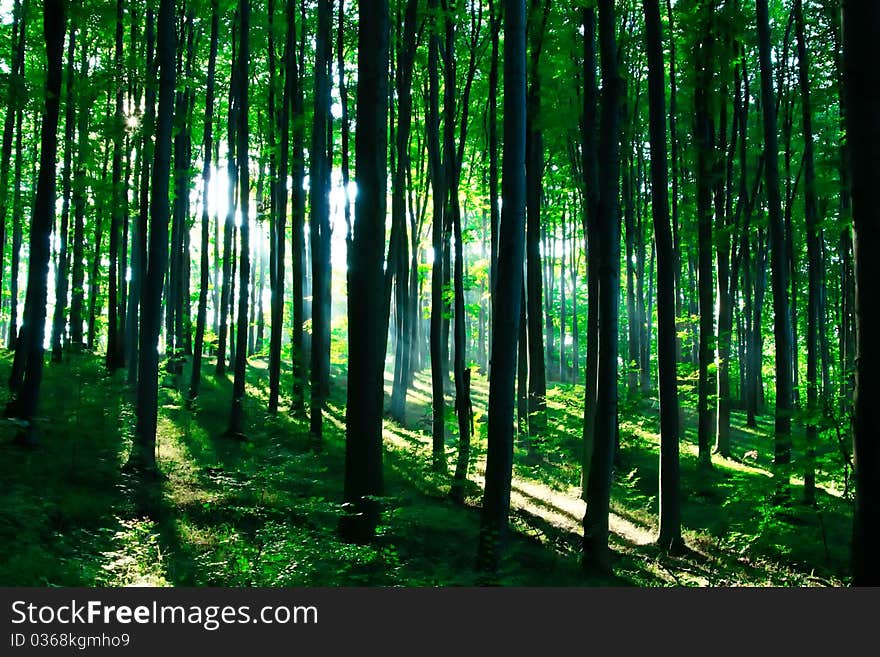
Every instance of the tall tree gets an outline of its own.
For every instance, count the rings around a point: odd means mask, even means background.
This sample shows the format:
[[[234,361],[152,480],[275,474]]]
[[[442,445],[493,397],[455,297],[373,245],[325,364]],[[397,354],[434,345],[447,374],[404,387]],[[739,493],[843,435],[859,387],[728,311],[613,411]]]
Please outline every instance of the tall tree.
[[[27,295],[25,309],[22,344],[16,348],[21,349],[26,361],[22,383],[14,399],[12,415],[25,423],[16,440],[26,445],[34,445],[38,440],[34,417],[38,404],[43,371],[46,310],[48,291],[48,268],[50,257],[50,238],[55,211],[55,175],[57,148],[57,134],[60,106],[63,50],[66,20],[66,8],[64,0],[46,0],[43,15],[43,35],[46,47],[47,73],[44,91],[45,106],[40,131],[40,152],[39,171],[30,233]]]
[[[598,314],[598,344],[597,395],[592,459],[587,491],[587,505],[584,520],[584,568],[601,571],[610,571],[610,552],[608,544],[610,492],[617,428],[618,317],[620,264],[620,219],[618,215],[618,157],[619,141],[618,126],[620,83],[617,67],[616,21],[613,0],[598,0],[598,28],[603,86],[598,150],[599,172],[599,197],[597,207],[597,238]]]
[[[429,0],[430,31],[428,62],[428,106],[426,112],[428,158],[433,200],[432,215],[431,305],[430,326],[430,348],[432,391],[432,465],[435,471],[445,471],[445,386],[447,363],[443,346],[444,335],[443,320],[445,305],[443,295],[444,275],[444,207],[446,195],[445,169],[441,154],[440,139],[439,79],[438,74],[440,67],[440,36],[439,21],[441,14],[438,0]]]
[[[396,333],[398,344],[395,366],[390,410],[391,416],[400,421],[404,421],[406,396],[409,381],[410,361],[412,353],[409,322],[412,314],[407,306],[409,266],[406,244],[406,183],[411,164],[409,151],[412,119],[412,100],[411,93],[416,44],[418,0],[407,0],[404,13],[402,32],[397,49],[397,65],[395,69],[395,87],[398,100],[397,122],[395,134],[395,152],[396,156],[392,192],[392,222],[397,223],[400,245],[394,266],[396,286],[395,306],[397,317]]]
[[[189,398],[194,399],[198,396],[201,382],[201,366],[207,318],[207,307],[209,272],[209,242],[210,226],[209,203],[209,189],[211,177],[213,142],[214,100],[215,72],[218,47],[218,37],[219,21],[217,0],[211,0],[211,28],[206,89],[203,142],[202,201],[200,261],[200,289],[197,314],[196,333],[189,393]]]
[[[856,341],[857,347],[853,422],[856,493],[853,536],[853,584],[857,586],[880,586],[880,561],[876,558],[880,547],[880,436],[875,405],[880,394],[880,381],[876,375],[880,366],[880,345],[876,340],[880,325],[880,310],[872,302],[880,281],[880,260],[876,255],[880,250],[880,207],[876,202],[876,190],[880,188],[880,162],[877,157],[880,147],[880,126],[877,121],[880,110],[880,70],[867,62],[876,62],[880,56],[880,6],[874,3],[843,0],[844,68],[847,140],[851,156],[852,208],[854,221],[853,248],[855,257]]]
[[[788,255],[783,222],[779,189],[776,108],[772,80],[770,30],[767,0],[756,0],[761,88],[761,101],[763,116],[765,189],[768,203],[772,282],[773,286],[774,328],[776,371],[776,398],[774,464],[780,493],[786,493],[789,484],[791,455],[792,367],[792,338],[788,300],[789,278]]]
[[[250,0],[240,0],[239,11],[239,56],[237,62],[237,94],[238,106],[236,135],[237,139],[237,159],[240,215],[241,219],[239,231],[240,238],[239,277],[236,337],[232,399],[228,435],[240,439],[244,439],[244,405],[247,358],[249,282],[251,265],[249,232],[250,227],[249,196],[250,179],[249,170],[249,58]]]
[[[141,328],[139,338],[139,358],[136,411],[137,415],[136,432],[127,466],[148,475],[156,472],[156,457],[155,453],[158,403],[158,342],[160,327],[162,288],[168,261],[169,186],[174,93],[176,78],[174,55],[176,48],[176,34],[174,24],[174,0],[160,0],[157,22],[157,51],[159,82],[159,98],[157,114],[155,145],[152,170],[152,192],[150,206],[149,256],[146,276],[141,294]]]
[[[715,165],[715,133],[711,110],[712,67],[714,43],[713,20],[713,5],[707,0],[701,0],[699,4],[700,30],[701,37],[696,46],[696,76],[694,93],[695,137],[697,152],[697,170],[696,174],[697,194],[698,270],[699,322],[698,434],[699,460],[702,467],[711,467],[710,447],[712,442],[713,416],[709,401],[712,387],[710,379],[710,363],[714,358],[714,306],[712,254],[713,250],[712,219],[712,187]]]
[[[387,319],[382,316],[383,272],[385,237],[388,68],[389,56],[389,17],[387,0],[380,0],[368,3],[359,3],[356,138],[355,136],[357,192],[350,264],[353,273],[349,278],[349,366],[346,414],[345,501],[350,511],[343,518],[341,528],[343,536],[352,541],[366,541],[373,537],[380,513],[375,496],[382,494],[382,405],[384,390],[385,328]]]
[[[658,0],[643,0],[648,71],[649,121],[651,152],[651,178],[652,212],[656,245],[657,270],[658,354],[661,435],[659,497],[659,545],[665,549],[677,549],[682,545],[679,460],[679,409],[677,383],[675,294],[675,265],[673,257],[673,243],[669,212],[665,95],[665,71],[663,61],[663,41]]]
[[[116,5],[114,82],[115,94],[115,107],[112,128],[113,149],[112,164],[112,195],[109,246],[108,303],[108,327],[106,361],[107,368],[112,372],[122,366],[123,346],[120,331],[119,300],[119,255],[124,206],[122,195],[128,192],[122,189],[122,171],[124,124],[123,109],[124,89],[123,78],[123,30],[124,4],[123,0],[117,0]]]
[[[67,310],[69,257],[68,252],[68,240],[70,209],[72,189],[71,182],[72,155],[75,147],[74,133],[76,128],[75,106],[73,91],[74,58],[76,39],[76,26],[71,26],[68,42],[65,90],[65,117],[64,152],[62,182],[62,213],[59,230],[58,260],[55,279],[56,302],[53,315],[51,341],[52,362],[60,362],[62,355],[62,344],[65,327]]]
[[[541,210],[543,192],[542,181],[544,165],[543,140],[541,125],[541,79],[539,67],[545,31],[550,9],[550,0],[530,0],[530,12],[532,12],[529,56],[529,81],[527,97],[526,188],[527,208],[526,246],[526,262],[527,334],[529,353],[529,425],[532,436],[541,436],[546,429],[546,372],[543,334],[541,325],[543,292],[542,287],[540,242],[541,234]]]
[[[815,174],[811,101],[803,5],[803,0],[795,0],[794,8],[798,57],[798,73],[801,99],[802,128],[804,140],[803,168],[804,196],[804,206],[807,234],[808,269],[807,366],[807,412],[804,498],[807,503],[815,503],[815,451],[818,440],[818,418],[820,414],[818,388],[819,333],[819,301],[822,272],[818,208]]]
[[[310,153],[310,229],[312,264],[312,320],[310,432],[318,443],[323,439],[323,412],[325,400],[329,390],[330,308],[330,210],[329,199],[331,178],[328,157],[328,135],[330,116],[330,81],[332,0],[318,0],[318,27],[315,38],[314,110],[312,128],[312,147]]]
[[[584,183],[585,213],[584,230],[588,277],[587,288],[588,296],[587,319],[587,351],[585,365],[585,397],[582,440],[582,459],[581,496],[586,501],[593,450],[596,407],[598,367],[598,253],[599,249],[598,206],[599,195],[598,132],[597,112],[598,108],[598,92],[596,76],[596,7],[584,7],[582,21],[584,33],[583,54],[584,87],[582,127],[582,167]]]
[[[508,526],[513,456],[513,416],[515,368],[522,299],[524,253],[525,249],[526,71],[526,0],[505,0],[503,7],[504,41],[504,141],[502,161],[502,202],[499,235],[498,270],[495,292],[497,297],[493,314],[491,360],[493,365],[489,390],[487,459],[478,558],[480,568],[491,576],[498,571]]]

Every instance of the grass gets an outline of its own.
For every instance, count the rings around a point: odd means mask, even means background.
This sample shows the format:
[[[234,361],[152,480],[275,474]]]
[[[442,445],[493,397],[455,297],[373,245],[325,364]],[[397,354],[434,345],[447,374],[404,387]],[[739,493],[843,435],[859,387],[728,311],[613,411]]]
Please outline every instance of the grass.
[[[41,446],[28,450],[10,444],[17,426],[7,420],[0,424],[0,578],[3,585],[50,586],[170,585],[175,586],[466,586],[480,582],[474,567],[485,451],[486,379],[473,380],[477,425],[466,507],[447,501],[449,478],[430,469],[430,380],[420,372],[409,395],[405,425],[385,421],[385,492],[379,537],[371,545],[350,545],[338,539],[344,457],[344,361],[334,362],[335,379],[326,416],[323,449],[313,450],[306,421],[285,411],[268,416],[266,363],[256,358],[248,365],[247,443],[224,438],[232,381],[205,371],[200,399],[190,408],[178,391],[188,379],[162,379],[157,444],[162,480],[145,489],[122,473],[134,426],[133,392],[124,385],[123,374],[107,375],[98,357],[72,353],[60,364],[47,365],[40,414]],[[579,387],[555,385],[548,394],[548,429],[534,455],[517,445],[511,511],[512,532],[499,583],[506,585],[834,585],[846,582],[851,508],[831,487],[820,493],[818,507],[774,505],[767,463],[772,447],[766,424],[746,431],[743,417],[733,414],[735,459],[716,459],[712,472],[699,470],[690,430],[682,449],[683,518],[689,551],[677,556],[662,555],[651,542],[656,531],[658,443],[656,410],[648,403],[628,407],[621,418],[621,443],[614,482],[611,525],[615,573],[610,579],[586,579],[577,564],[583,503],[579,498],[579,451],[583,393]],[[457,438],[451,420],[446,452],[452,465]],[[10,356],[0,356],[0,376],[9,373]],[[758,459],[743,461],[743,453],[756,449]]]

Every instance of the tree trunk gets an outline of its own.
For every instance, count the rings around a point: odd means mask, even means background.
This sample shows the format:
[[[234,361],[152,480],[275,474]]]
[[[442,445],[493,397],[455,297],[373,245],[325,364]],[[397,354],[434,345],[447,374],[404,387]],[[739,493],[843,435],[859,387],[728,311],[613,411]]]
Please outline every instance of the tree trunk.
[[[676,296],[674,247],[669,215],[667,158],[666,153],[665,79],[663,62],[662,31],[657,0],[643,0],[645,19],[648,66],[649,120],[651,151],[651,172],[652,212],[656,245],[657,273],[658,355],[661,433],[659,496],[659,530],[658,543],[662,549],[675,550],[682,546],[679,459],[679,410],[677,384],[676,338]]]
[[[819,326],[819,301],[821,278],[821,251],[818,224],[819,219],[816,193],[811,105],[803,8],[803,0],[795,0],[795,13],[799,82],[801,95],[802,127],[804,139],[804,204],[807,233],[807,245],[809,274],[808,291],[807,379],[807,415],[804,484],[804,499],[807,504],[815,504],[815,449],[819,435],[818,420],[820,411],[818,393]]]
[[[792,364],[792,352],[790,320],[787,293],[789,288],[788,259],[779,192],[775,103],[773,95],[770,44],[770,33],[767,0],[756,0],[760,67],[761,71],[761,98],[765,147],[764,155],[765,188],[768,204],[774,311],[774,329],[776,364],[776,402],[774,462],[778,493],[786,495],[789,483],[791,456]]]
[[[504,0],[504,146],[502,166],[502,197],[495,307],[492,325],[492,373],[489,392],[488,419],[488,446],[484,496],[477,565],[491,577],[497,573],[507,532],[513,456],[513,410],[516,345],[522,298],[525,219],[526,71],[526,17],[525,0]]]
[[[65,93],[65,118],[64,151],[62,182],[62,209],[59,234],[58,264],[56,269],[55,286],[55,305],[53,317],[51,340],[52,362],[60,362],[62,357],[62,345],[64,334],[67,307],[68,277],[69,258],[68,253],[68,239],[71,193],[71,180],[72,152],[75,146],[75,105],[73,101],[73,78],[74,68],[73,64],[76,36],[76,27],[72,25],[68,39],[66,88]],[[4,222],[1,214],[0,216],[0,222]]]
[[[527,216],[526,239],[526,265],[527,285],[526,289],[529,357],[529,431],[532,438],[543,436],[546,431],[546,373],[543,334],[541,323],[542,291],[540,244],[541,228],[541,207],[543,199],[543,138],[537,118],[541,110],[541,82],[538,70],[550,4],[547,0],[540,6],[541,0],[531,0],[530,12],[534,13],[535,27],[530,36],[530,77],[527,102],[526,181]]]
[[[228,183],[227,212],[224,225],[223,250],[223,286],[222,284],[217,359],[215,370],[216,376],[226,376],[227,340],[230,333],[229,320],[232,304],[233,275],[232,271],[235,254],[233,243],[235,215],[236,211],[235,196],[237,181],[237,171],[235,162],[236,126],[239,109],[236,98],[237,72],[235,64],[238,24],[238,12],[232,22],[231,33],[232,60],[230,75],[230,88],[228,100],[227,137],[227,177]]]
[[[395,263],[390,263],[395,269],[396,300],[398,348],[395,362],[390,413],[399,423],[405,421],[406,396],[409,383],[410,360],[412,352],[410,324],[412,317],[409,305],[412,301],[409,287],[410,265],[406,240],[406,179],[410,166],[409,147],[412,116],[412,101],[411,96],[413,69],[416,46],[416,25],[418,4],[416,0],[408,0],[405,9],[401,40],[398,46],[397,63],[395,74],[396,91],[398,100],[398,115],[395,136],[396,141],[395,148],[396,157],[392,193],[392,221],[398,225],[400,244]]]
[[[218,29],[219,25],[217,0],[211,0],[211,28],[209,60],[208,64],[203,141],[204,160],[202,178],[202,199],[200,273],[200,289],[197,316],[195,344],[189,393],[189,399],[194,400],[199,394],[201,378],[201,366],[207,315],[207,305],[209,274],[209,232],[210,228],[209,203],[209,189],[211,174],[213,143],[214,97],[214,79],[218,47]]]
[[[854,450],[856,489],[853,541],[853,585],[858,586],[880,586],[880,564],[876,557],[880,548],[880,438],[874,410],[880,391],[877,374],[880,363],[880,347],[876,340],[880,325],[880,312],[873,303],[880,280],[880,262],[876,256],[880,247],[880,209],[875,200],[876,191],[880,186],[880,169],[876,155],[880,146],[880,133],[876,119],[880,111],[880,103],[876,91],[880,86],[880,73],[877,68],[865,64],[880,59],[880,43],[877,38],[880,27],[880,8],[876,4],[848,1],[843,4],[847,140],[851,157],[852,191],[856,292],[856,376],[854,402]]]
[[[712,227],[712,183],[714,167],[714,127],[710,112],[714,37],[711,30],[711,6],[704,0],[700,5],[700,20],[703,33],[698,49],[696,65],[697,79],[694,94],[695,125],[697,148],[697,207],[699,325],[698,434],[699,462],[702,467],[711,468],[710,447],[712,443],[713,415],[709,402],[712,387],[709,370],[714,358],[713,340],[714,334],[714,304],[712,265],[713,242]]]
[[[176,49],[176,35],[174,25],[174,0],[160,0],[157,27],[158,36],[157,53],[159,64],[159,103],[157,117],[155,146],[152,171],[152,194],[150,208],[149,254],[146,277],[141,296],[141,329],[139,337],[139,355],[136,432],[128,462],[129,468],[143,471],[146,475],[156,471],[155,451],[158,404],[158,348],[162,286],[168,259],[169,183],[171,159],[171,142],[173,122],[173,99],[175,84],[174,54]]]
[[[355,229],[350,254],[352,271],[349,280],[349,380],[346,410],[346,446],[344,499],[350,512],[342,517],[341,532],[346,540],[362,542],[372,539],[379,519],[379,508],[374,496],[381,495],[383,487],[382,456],[382,406],[384,391],[384,368],[386,336],[382,330],[388,319],[382,316],[383,270],[385,239],[388,70],[389,50],[388,0],[370,3],[368,12],[359,2],[356,153],[358,192],[355,203]]]
[[[599,193],[598,187],[597,110],[598,89],[596,79],[596,8],[584,8],[583,13],[584,39],[584,100],[582,164],[586,201],[584,227],[585,249],[587,253],[587,275],[588,295],[585,376],[585,398],[582,439],[583,445],[582,453],[581,496],[586,501],[593,450],[597,392],[598,358],[598,227],[597,221]]]
[[[443,236],[445,185],[444,167],[441,161],[439,125],[439,30],[436,23],[439,12],[437,0],[429,0],[428,8],[432,10],[428,68],[429,82],[429,106],[427,110],[427,142],[429,153],[431,183],[433,192],[432,236],[433,256],[432,265],[430,343],[432,390],[432,468],[439,473],[445,471],[445,397],[446,361],[442,343],[444,334],[442,325],[444,312],[443,289],[444,279]]]
[[[109,243],[108,303],[108,325],[106,363],[107,369],[112,372],[122,366],[123,347],[120,333],[119,300],[119,254],[124,205],[122,197],[126,191],[122,189],[123,134],[124,130],[123,108],[124,88],[122,79],[123,71],[123,0],[117,0],[116,5],[114,83],[115,91],[115,111],[112,126],[113,151],[112,162],[112,198]]]
[[[63,0],[46,0],[43,15],[43,31],[47,56],[47,75],[45,85],[45,105],[40,134],[40,161],[30,234],[27,297],[26,296],[24,343],[21,348],[26,360],[22,383],[14,398],[14,412],[7,414],[25,422],[16,437],[17,442],[27,445],[34,445],[39,441],[34,418],[38,405],[43,369],[43,359],[50,248],[50,238],[55,208],[55,177],[57,146],[57,132],[61,91],[62,65],[65,28],[65,6]]]
[[[330,114],[330,89],[329,70],[331,51],[329,38],[331,31],[332,0],[318,0],[318,29],[316,33],[315,98],[312,139],[312,147],[310,153],[310,199],[311,205],[310,228],[312,263],[312,319],[310,432],[316,445],[323,440],[323,407],[329,387],[330,312],[330,224],[329,220],[330,164],[328,160],[328,141],[327,137]]]
[[[618,124],[620,85],[617,69],[616,23],[613,0],[598,0],[599,39],[603,84],[599,146],[599,198],[597,206],[597,252],[599,284],[598,314],[599,320],[597,391],[593,453],[587,492],[587,508],[584,518],[584,567],[591,570],[610,572],[610,558],[608,522],[613,462],[617,437],[618,318],[620,262],[620,220],[618,214],[618,157],[619,143]]]
[[[236,153],[239,178],[239,203],[241,218],[239,231],[240,239],[238,303],[233,387],[228,434],[231,438],[244,439],[244,405],[247,358],[249,282],[251,266],[249,234],[250,230],[249,195],[249,127],[248,122],[249,100],[249,52],[250,0],[241,0],[239,7],[240,26],[237,89],[238,108],[236,136],[238,140]]]

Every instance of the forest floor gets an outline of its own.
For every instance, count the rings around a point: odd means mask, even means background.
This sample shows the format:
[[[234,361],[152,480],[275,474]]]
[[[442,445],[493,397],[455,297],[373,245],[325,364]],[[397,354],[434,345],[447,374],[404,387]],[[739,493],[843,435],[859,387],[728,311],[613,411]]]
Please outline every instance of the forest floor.
[[[33,450],[11,444],[17,425],[4,419],[0,427],[0,585],[60,585],[315,586],[360,585],[407,586],[472,585],[481,581],[474,567],[485,451],[486,380],[475,375],[473,393],[476,425],[466,505],[448,501],[449,476],[432,472],[430,465],[430,373],[419,373],[409,396],[405,427],[385,420],[385,492],[379,537],[372,545],[347,545],[335,534],[342,501],[345,384],[343,366],[337,358],[322,448],[315,450],[305,420],[285,412],[266,414],[268,379],[265,360],[250,360],[246,408],[249,441],[241,443],[225,437],[232,380],[213,376],[213,362],[206,365],[201,396],[191,409],[183,398],[189,375],[161,377],[158,447],[161,480],[145,489],[122,472],[134,427],[133,392],[124,382],[124,373],[106,375],[101,358],[76,353],[46,369],[39,423],[42,444]],[[692,413],[685,411],[686,431],[682,446],[682,514],[687,551],[668,556],[655,547],[659,440],[656,400],[643,400],[622,408],[611,517],[614,576],[600,579],[585,576],[577,564],[584,507],[579,488],[583,387],[555,384],[548,391],[548,430],[530,449],[520,442],[516,446],[511,516],[513,529],[499,581],[502,585],[773,586],[842,585],[848,578],[851,505],[830,483],[820,485],[817,506],[773,503],[771,418],[761,418],[758,429],[746,428],[744,417],[734,411],[732,422],[733,459],[714,457],[712,471],[698,469]],[[453,464],[457,438],[449,399],[447,462]],[[8,376],[10,355],[0,355],[0,377]],[[796,479],[791,499],[800,499]]]

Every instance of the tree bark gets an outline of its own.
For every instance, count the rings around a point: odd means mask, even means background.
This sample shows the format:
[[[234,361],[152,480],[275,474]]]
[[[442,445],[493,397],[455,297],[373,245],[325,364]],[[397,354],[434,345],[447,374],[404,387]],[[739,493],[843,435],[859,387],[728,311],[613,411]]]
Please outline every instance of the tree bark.
[[[620,89],[617,67],[616,24],[613,0],[598,0],[599,40],[603,83],[599,145],[599,175],[600,195],[597,206],[597,252],[599,284],[598,313],[599,324],[597,390],[593,453],[587,492],[587,509],[584,517],[583,564],[586,569],[608,572],[611,568],[608,530],[611,480],[617,433],[618,322],[620,262],[620,219],[618,213],[618,162],[619,142],[618,125]]]
[[[368,12],[363,2],[359,4],[356,153],[358,192],[355,203],[355,220],[351,256],[352,274],[349,278],[349,379],[346,412],[345,503],[350,512],[342,517],[341,532],[346,540],[362,542],[372,539],[379,517],[378,503],[373,497],[382,494],[383,484],[382,459],[382,406],[384,391],[384,368],[386,336],[382,330],[388,319],[382,316],[383,268],[385,241],[388,71],[389,51],[388,0],[370,2]]]
[[[507,531],[513,457],[513,411],[516,344],[521,311],[525,238],[526,52],[526,15],[525,0],[504,0],[504,145],[502,165],[502,198],[495,308],[492,326],[492,374],[489,391],[488,420],[488,450],[478,556],[478,566],[491,577],[498,572]]]
[[[866,64],[880,59],[880,8],[877,4],[845,0],[843,4],[844,36],[844,76],[847,112],[846,125],[851,160],[852,206],[854,221],[853,247],[855,260],[856,340],[857,347],[854,404],[854,448],[856,495],[853,538],[853,586],[880,586],[880,562],[876,559],[880,546],[880,438],[875,409],[880,390],[877,374],[880,363],[880,347],[876,339],[880,326],[880,312],[873,302],[880,282],[880,207],[876,202],[876,191],[880,186],[880,169],[876,155],[880,146],[880,132],[876,118],[880,112],[880,98],[876,95],[880,84],[880,70]]]
[[[139,337],[139,360],[136,410],[137,414],[136,432],[128,462],[129,469],[139,470],[148,475],[156,472],[156,459],[155,452],[158,404],[158,340],[160,327],[162,286],[168,259],[169,184],[171,157],[171,137],[173,122],[173,101],[176,73],[174,62],[174,53],[176,49],[176,35],[174,27],[174,0],[160,0],[157,26],[157,52],[159,67],[159,99],[152,173],[152,193],[150,205],[150,229],[147,273],[141,296],[141,329]]]
[[[775,106],[770,55],[770,31],[767,0],[756,0],[760,68],[761,72],[761,99],[763,112],[765,189],[768,202],[772,281],[773,287],[775,351],[776,365],[776,397],[774,467],[778,491],[782,495],[787,494],[790,475],[791,449],[792,373],[792,337],[787,292],[789,288],[788,256],[779,194],[778,155]]]

